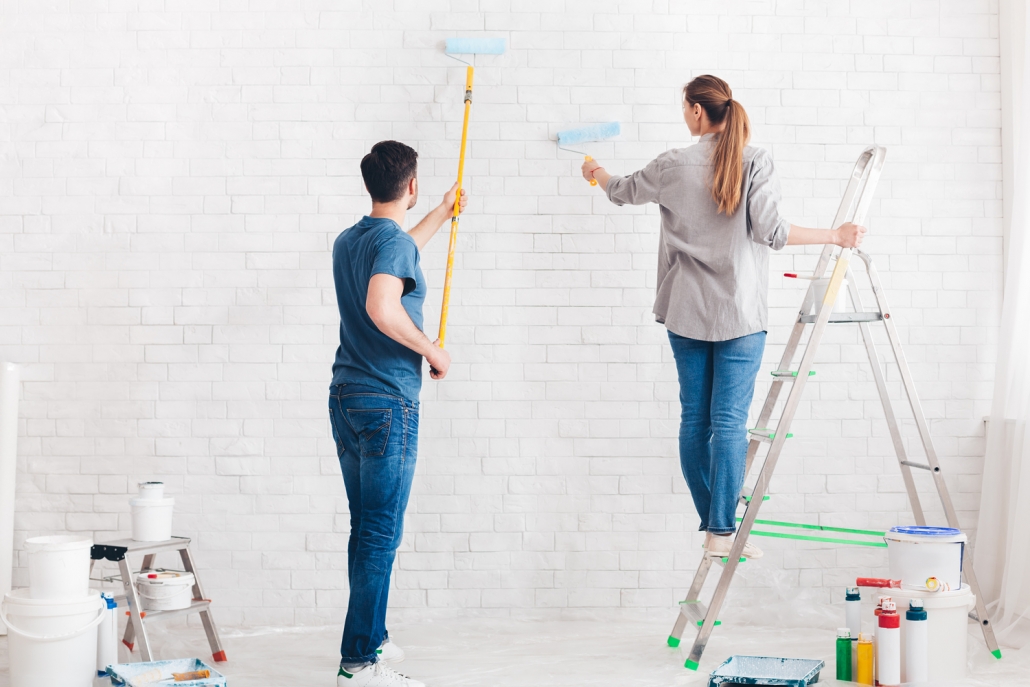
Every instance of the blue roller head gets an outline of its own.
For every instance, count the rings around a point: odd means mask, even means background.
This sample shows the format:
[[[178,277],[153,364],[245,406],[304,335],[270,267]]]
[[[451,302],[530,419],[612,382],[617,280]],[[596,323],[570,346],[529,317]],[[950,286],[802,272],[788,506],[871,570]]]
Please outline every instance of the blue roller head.
[[[558,144],[563,146],[574,145],[585,142],[602,140],[614,137],[619,135],[621,131],[620,122],[607,122],[580,128],[561,131],[557,133]]]
[[[503,54],[506,49],[506,42],[504,38],[446,38],[445,54]]]

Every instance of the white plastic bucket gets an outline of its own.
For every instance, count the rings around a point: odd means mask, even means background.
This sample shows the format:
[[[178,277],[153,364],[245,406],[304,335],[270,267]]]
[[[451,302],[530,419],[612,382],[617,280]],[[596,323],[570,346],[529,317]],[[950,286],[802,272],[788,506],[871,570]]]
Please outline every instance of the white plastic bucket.
[[[0,618],[8,629],[8,647],[11,687],[91,687],[96,673],[97,643],[97,626],[103,619],[105,607],[98,591],[92,590],[78,599],[34,599],[29,597],[27,589],[17,589],[5,595],[0,611]]]
[[[909,600],[921,599],[927,614],[928,666],[928,684],[949,683],[965,678],[967,670],[968,613],[975,605],[975,598],[968,585],[962,585],[960,590],[936,592],[895,589],[880,589],[877,594],[889,596],[893,599],[902,617],[909,607]],[[902,621],[901,646],[901,655],[905,656],[906,644],[906,624]]]
[[[807,293],[803,308],[806,313],[813,314],[818,314],[818,310],[822,303],[825,297],[826,290],[830,282],[829,278],[817,279],[812,281],[812,287]],[[845,312],[847,300],[848,282],[846,278],[842,282],[833,307],[833,312]]]
[[[131,499],[130,503],[132,519],[132,539],[136,541],[163,541],[171,538],[172,520],[175,499],[170,497],[158,499],[142,498]]]
[[[82,598],[89,593],[89,579],[91,539],[80,535],[56,535],[29,538],[24,545],[29,557],[29,584],[28,597],[36,599]]]
[[[884,537],[888,547],[890,578],[901,581],[903,590],[934,590],[935,586],[944,590],[959,590],[962,582],[962,564],[966,535],[957,529],[919,526],[892,527]]]
[[[195,580],[193,573],[169,571],[140,572],[136,577],[137,590],[141,598],[141,605],[143,609],[148,611],[167,610],[178,610],[188,608],[193,600],[193,587]]]
[[[160,499],[164,498],[164,483],[156,481],[138,482],[138,495],[140,499]]]

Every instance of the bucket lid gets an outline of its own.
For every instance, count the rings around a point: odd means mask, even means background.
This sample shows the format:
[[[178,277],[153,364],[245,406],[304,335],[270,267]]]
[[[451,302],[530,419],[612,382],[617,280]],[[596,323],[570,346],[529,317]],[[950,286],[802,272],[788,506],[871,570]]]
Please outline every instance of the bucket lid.
[[[91,588],[85,596],[66,597],[49,599],[41,599],[29,598],[29,588],[13,589],[2,598],[7,612],[23,616],[45,617],[70,615],[87,612],[94,611],[101,607],[103,603],[99,591]]]
[[[153,586],[187,586],[192,587],[195,582],[194,574],[186,572],[159,570],[152,571],[142,571],[136,575],[137,583],[147,584]]]
[[[153,498],[132,498],[129,502],[131,507],[146,507],[165,506],[167,507],[174,506],[175,499],[173,497],[169,497],[157,499]]]
[[[78,535],[51,535],[30,538],[25,541],[25,549],[30,552],[49,551],[68,551],[83,548],[88,549],[92,547],[93,543],[91,538]]]
[[[967,541],[967,536],[958,528],[922,526],[897,526],[892,528],[885,534],[885,539],[897,541],[931,543],[963,543]]]

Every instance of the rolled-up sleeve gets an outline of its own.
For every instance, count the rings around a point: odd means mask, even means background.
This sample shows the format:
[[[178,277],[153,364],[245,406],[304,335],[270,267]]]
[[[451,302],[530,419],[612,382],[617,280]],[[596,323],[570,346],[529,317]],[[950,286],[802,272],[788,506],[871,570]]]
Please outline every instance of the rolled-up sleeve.
[[[779,207],[781,199],[781,193],[779,181],[776,175],[771,157],[766,151],[760,150],[753,160],[747,198],[747,225],[752,241],[776,250],[782,249],[786,244],[791,224],[781,216]]]
[[[614,176],[610,178],[606,188],[606,194],[613,203],[620,206],[625,204],[640,205],[655,202],[660,202],[661,182],[661,165],[659,157],[649,163],[642,169],[628,176]]]

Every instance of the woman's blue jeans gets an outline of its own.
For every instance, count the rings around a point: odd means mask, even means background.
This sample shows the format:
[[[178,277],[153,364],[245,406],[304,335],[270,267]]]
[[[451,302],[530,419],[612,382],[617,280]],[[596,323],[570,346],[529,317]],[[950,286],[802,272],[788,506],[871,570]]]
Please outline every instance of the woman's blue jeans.
[[[402,539],[404,514],[410,493],[416,461],[419,418],[419,404],[370,387],[341,383],[330,388],[329,413],[350,509],[350,536],[348,546],[349,601],[341,645],[341,666],[376,662],[378,649],[386,636],[385,622],[391,573],[396,551]]]
[[[700,530],[718,534],[733,533],[736,528],[736,508],[743,485],[747,446],[746,423],[754,392],[755,381],[763,356],[766,334],[762,332],[721,342],[709,342],[686,338],[668,332],[679,376],[681,412],[679,443],[681,467],[700,519]]]

